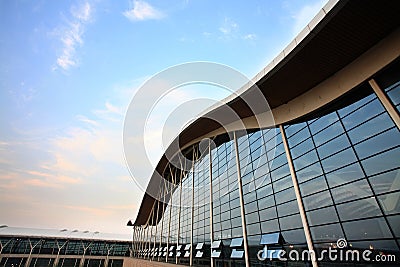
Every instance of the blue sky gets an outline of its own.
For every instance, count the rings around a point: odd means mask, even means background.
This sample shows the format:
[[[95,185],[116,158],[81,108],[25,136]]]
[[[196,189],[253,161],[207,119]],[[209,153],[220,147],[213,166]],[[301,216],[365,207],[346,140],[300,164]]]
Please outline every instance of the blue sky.
[[[191,61],[210,61],[225,64],[234,68],[251,78],[274,58],[312,18],[322,7],[326,1],[314,0],[272,1],[118,1],[104,0],[82,1],[6,1],[0,1],[0,201],[0,223],[12,226],[50,228],[64,228],[128,234],[129,230],[125,225],[126,221],[135,216],[143,194],[132,180],[124,161],[122,145],[122,136],[124,115],[135,90],[147,79],[156,73],[170,66]],[[225,96],[224,92],[192,92],[183,96],[170,98],[171,104],[178,105],[183,101],[201,95],[218,99]],[[156,131],[153,138],[160,138]]]

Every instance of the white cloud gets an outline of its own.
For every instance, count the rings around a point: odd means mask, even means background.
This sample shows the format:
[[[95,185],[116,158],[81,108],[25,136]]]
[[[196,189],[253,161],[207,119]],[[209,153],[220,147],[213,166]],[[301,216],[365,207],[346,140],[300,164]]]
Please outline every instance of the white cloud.
[[[257,39],[257,35],[255,34],[247,34],[243,36],[243,39],[248,40],[253,40]]]
[[[222,24],[219,28],[219,31],[226,36],[233,35],[238,31],[239,25],[231,19],[227,17],[226,16]]]
[[[297,35],[314,17],[322,8],[327,2],[327,0],[320,0],[316,2],[305,6],[300,9],[297,13],[293,15],[294,20],[293,31],[294,35]]]
[[[165,14],[159,10],[158,10],[145,1],[134,1],[133,4],[133,8],[124,12],[123,11],[123,15],[132,21],[136,21],[151,20],[151,19],[156,20],[161,19],[165,17]]]
[[[57,65],[63,69],[67,70],[71,67],[78,65],[78,60],[75,55],[76,53],[76,47],[83,44],[83,39],[82,39],[85,29],[86,24],[90,22],[92,18],[93,9],[89,2],[83,2],[79,7],[72,6],[70,11],[72,18],[68,25],[62,29],[57,30],[58,34],[60,35],[60,39],[63,45],[61,54],[57,59]]]

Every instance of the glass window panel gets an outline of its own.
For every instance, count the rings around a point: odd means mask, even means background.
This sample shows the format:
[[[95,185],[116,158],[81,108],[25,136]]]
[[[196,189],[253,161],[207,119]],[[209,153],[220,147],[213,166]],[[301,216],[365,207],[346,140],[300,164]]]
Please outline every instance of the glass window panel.
[[[378,199],[386,215],[400,213],[400,192],[396,192],[387,194],[379,196],[378,195]]]
[[[261,228],[263,234],[267,233],[279,231],[278,219],[274,219],[272,220],[261,222]]]
[[[326,174],[326,178],[328,183],[330,187],[334,187],[355,180],[359,179],[364,177],[364,173],[363,173],[359,163],[356,163],[351,165],[337,170],[330,173]]]
[[[305,127],[306,127],[306,123],[304,122],[296,124],[294,124],[289,126],[285,126],[285,132],[287,136],[287,138],[291,137],[291,136],[299,131]]]
[[[296,215],[292,215],[285,217],[279,218],[279,222],[281,227],[281,230],[288,230],[297,228],[301,228],[302,226],[301,218],[299,214],[294,214]]]
[[[400,112],[399,108],[400,108],[398,105],[400,104],[400,82],[398,82],[393,85],[385,89],[386,92],[389,98],[397,108]]]
[[[322,176],[320,177],[319,177],[301,184],[300,185],[300,190],[302,195],[304,196],[309,195],[315,193],[319,191],[325,190],[327,189],[327,185],[324,177]]]
[[[329,125],[333,124],[334,122],[338,120],[338,117],[336,113],[334,112],[331,113],[326,115],[313,122],[313,123],[309,125],[310,130],[312,134],[314,134],[320,131],[325,128]]]
[[[369,198],[363,199],[338,205],[337,204],[337,209],[340,217],[342,221],[350,220],[354,219],[365,218],[374,216],[378,216],[382,215],[377,202],[376,201],[375,197],[371,197]]]
[[[371,91],[371,94],[368,96],[350,105],[339,110],[338,109],[339,116],[343,118],[344,117],[348,114],[352,112],[360,107],[365,104],[371,101],[376,98],[375,94],[372,93],[372,89],[371,87],[367,85],[365,88],[367,90]]]
[[[274,181],[273,187],[274,185],[274,191],[276,192],[281,191],[293,185],[291,176],[287,176],[283,178],[275,182]]]
[[[254,213],[246,214],[246,223],[249,224],[255,223],[259,221],[259,217],[258,212],[252,212]]]
[[[296,199],[295,193],[293,188],[289,188],[285,190],[277,193],[275,195],[276,203],[277,205],[288,201],[291,200]]]
[[[390,150],[362,161],[362,164],[364,169],[367,174],[367,175],[371,175],[382,172],[386,170],[397,168],[399,167],[400,163],[400,148],[397,148]]]
[[[290,174],[290,170],[287,163],[281,167],[271,172],[271,177],[273,181],[275,181],[281,178]]]
[[[303,229],[299,229],[295,230],[283,231],[281,233],[283,238],[286,243],[293,244],[302,244],[306,243],[306,241]]]
[[[390,118],[387,113],[382,113],[382,114],[357,127],[347,132],[353,144],[357,143],[372,136],[378,132],[379,131],[383,131],[393,126],[394,126],[393,122]]]
[[[275,206],[270,208],[264,209],[259,211],[260,220],[263,221],[273,219],[277,217],[277,214]]]
[[[294,147],[295,146],[301,142],[309,137],[310,135],[308,128],[306,127],[294,135],[290,137],[288,137],[288,143],[290,147]]]
[[[332,156],[321,161],[322,166],[325,171],[325,172],[329,172],[340,167],[344,166],[356,161],[357,160],[351,148],[349,148]]]
[[[304,182],[313,178],[314,178],[323,174],[321,166],[319,162],[316,162],[316,163],[309,166],[301,170],[296,172],[296,175],[299,183]]]
[[[314,135],[313,138],[316,146],[319,146],[331,139],[343,133],[343,128],[339,122],[337,122],[320,132]]]
[[[294,160],[293,159],[294,166],[296,170],[299,170],[311,164],[319,161],[316,153],[315,150],[313,150],[309,152],[298,158]]]
[[[388,226],[383,218],[374,218],[370,219],[348,222],[343,224],[344,229],[346,233],[347,238],[350,240],[371,239],[388,238],[392,237],[389,230]]]
[[[371,247],[375,250],[390,250],[390,252],[397,251],[398,249],[396,242],[393,240],[370,240],[366,241],[359,241],[351,242],[352,247],[359,249],[371,249]],[[362,257],[362,255],[360,252],[360,256]]]
[[[267,196],[272,195],[273,191],[272,190],[272,186],[270,185],[266,185],[268,186],[264,186],[260,188],[257,188],[257,195],[259,199],[264,197]]]
[[[346,148],[350,146],[350,142],[349,142],[347,137],[344,134],[340,136],[317,148],[318,153],[321,159],[325,158],[333,154],[337,153],[337,152]]]
[[[376,194],[393,191],[398,190],[400,189],[400,169],[396,169],[396,170],[391,171],[374,176],[370,178],[369,179],[371,183],[372,187]]]
[[[262,209],[274,206],[275,204],[274,196],[272,195],[265,197],[258,200],[258,204],[260,209]]]
[[[339,224],[329,224],[331,225],[318,226],[310,227],[310,231],[313,239],[316,242],[335,242],[340,238],[344,237],[344,235],[341,228]]]
[[[296,146],[290,149],[293,160],[294,159],[304,154],[313,148],[314,146],[311,138],[308,138],[308,139],[304,141]]]
[[[303,204],[305,208],[305,210],[309,210],[323,207],[333,205],[333,204],[330,193],[327,190],[322,192],[309,196],[303,198]]]
[[[280,217],[296,213],[300,212],[299,211],[297,201],[298,200],[294,200],[277,206],[277,210]]]
[[[397,216],[391,216],[387,217],[387,218],[392,230],[393,230],[395,237],[399,238],[400,236],[400,215],[395,215]]]
[[[383,107],[377,98],[376,97],[373,101],[362,107],[356,111],[347,116],[342,119],[342,121],[346,129],[349,130],[355,126],[358,125],[363,122],[368,120],[378,114],[384,111]]]
[[[253,235],[260,234],[261,230],[260,232],[260,224],[258,223],[254,224],[247,224],[246,230],[247,228],[247,234],[249,235]]]
[[[335,203],[340,203],[346,201],[353,200],[365,197],[372,195],[372,191],[370,189],[369,185],[365,179],[359,181],[348,184],[332,189],[331,192]]]
[[[307,212],[307,216],[308,220],[310,226],[313,226],[323,224],[338,222],[338,218],[335,210],[333,206],[328,207],[312,211]]]
[[[400,144],[399,139],[400,141],[400,134],[398,129],[396,128],[392,128],[392,129],[383,133],[373,137],[355,146],[356,151],[360,158],[361,159],[365,158],[372,155]]]

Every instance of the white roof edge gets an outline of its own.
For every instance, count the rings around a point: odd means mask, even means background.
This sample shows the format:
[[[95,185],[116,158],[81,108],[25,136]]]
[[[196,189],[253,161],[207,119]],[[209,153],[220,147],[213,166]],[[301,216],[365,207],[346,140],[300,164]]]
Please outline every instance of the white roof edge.
[[[324,6],[304,28],[297,35],[272,61],[252,78],[252,79],[232,94],[225,98],[219,101],[202,112],[198,115],[198,119],[199,118],[218,107],[223,105],[229,102],[234,99],[239,95],[240,95],[251,87],[274,68],[274,67],[289,55],[291,51],[297,47],[303,39],[310,35],[312,31],[324,17],[328,14],[331,9],[335,7],[339,0],[329,0]]]
[[[0,237],[18,237],[25,238],[23,237],[38,238],[46,238],[69,239],[97,240],[100,241],[113,241],[117,242],[126,241],[131,241],[130,235],[116,234],[96,232],[84,231],[75,230],[59,229],[39,229],[31,228],[9,227],[2,227],[0,230]]]

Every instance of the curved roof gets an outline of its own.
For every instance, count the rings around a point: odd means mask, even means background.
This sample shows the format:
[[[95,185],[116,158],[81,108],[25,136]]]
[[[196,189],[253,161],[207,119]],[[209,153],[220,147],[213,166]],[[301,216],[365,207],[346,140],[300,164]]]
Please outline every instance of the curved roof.
[[[283,107],[288,103],[301,96],[333,76],[355,60],[399,27],[400,1],[387,1],[365,0],[339,1],[331,0],[325,6],[305,28],[277,57],[256,76],[253,80],[265,97],[273,111]],[[208,112],[206,116],[199,118],[183,130],[178,136],[179,148],[184,149],[194,144],[206,136],[215,136],[222,133],[220,124],[209,119],[218,114],[223,114],[225,109],[233,109],[241,119],[249,119],[255,115],[244,102],[243,98],[253,95],[256,89],[250,83],[240,90],[242,92],[240,96],[232,99]],[[132,225],[146,225],[147,221],[155,200],[149,194],[145,192],[136,220]],[[160,160],[150,180],[148,188],[156,181],[156,173],[163,173],[168,164],[165,154]],[[225,117],[225,123],[232,123],[233,118]],[[177,152],[168,150],[175,146],[171,146],[166,150],[170,155]],[[280,123],[286,123],[290,120],[281,120]],[[165,205],[158,212],[163,213]]]
[[[128,235],[117,234],[113,234],[97,232],[84,231],[63,229],[58,230],[56,229],[39,229],[31,228],[9,227],[3,224],[0,228],[0,237],[8,237],[31,238],[49,238],[64,239],[87,240],[110,241],[130,241],[131,237]]]

